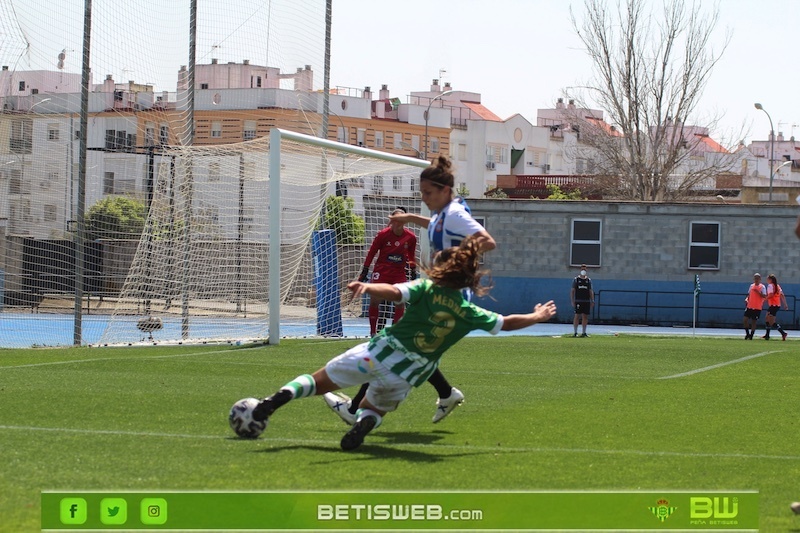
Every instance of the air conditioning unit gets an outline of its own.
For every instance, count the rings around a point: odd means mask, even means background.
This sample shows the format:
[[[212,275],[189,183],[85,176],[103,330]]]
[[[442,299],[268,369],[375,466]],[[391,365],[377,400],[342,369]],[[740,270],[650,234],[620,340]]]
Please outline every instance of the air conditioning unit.
[[[489,170],[495,170],[496,166],[495,162],[491,161],[487,162],[486,163],[486,168]]]

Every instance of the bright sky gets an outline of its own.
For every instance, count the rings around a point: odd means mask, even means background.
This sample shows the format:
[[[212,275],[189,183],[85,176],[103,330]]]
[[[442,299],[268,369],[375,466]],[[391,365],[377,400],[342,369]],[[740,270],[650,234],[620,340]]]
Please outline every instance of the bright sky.
[[[518,112],[534,124],[537,108],[551,108],[566,86],[581,85],[589,76],[591,66],[570,23],[569,7],[579,14],[584,3],[573,0],[406,0],[398,2],[355,0],[333,0],[332,61],[331,85],[378,89],[387,83],[392,95],[404,100],[411,91],[425,91],[442,68],[447,72],[440,77],[455,89],[481,93],[483,104],[504,119]],[[800,73],[796,58],[799,50],[800,0],[722,0],[715,44],[723,44],[726,29],[732,30],[731,42],[712,74],[698,112],[722,115],[718,136],[737,142],[743,135],[747,142],[768,138],[769,118],[752,104],[759,101],[771,116],[775,130],[800,138]],[[711,1],[702,0],[705,9],[712,8]]]
[[[537,108],[550,108],[567,87],[581,85],[588,80],[592,68],[570,23],[569,8],[582,14],[583,0],[333,0],[332,29],[331,87],[372,88],[375,93],[386,83],[392,96],[406,102],[411,91],[427,91],[434,77],[450,83],[454,89],[480,93],[484,105],[504,119],[518,113],[535,124]],[[724,144],[768,139],[769,119],[752,104],[760,102],[772,118],[775,130],[800,138],[800,106],[797,102],[800,79],[796,58],[799,50],[800,0],[720,0],[720,21],[713,44],[721,46],[727,29],[732,32],[731,42],[713,73],[694,120],[698,126],[708,116],[722,116],[715,138]],[[322,87],[322,62],[323,0],[205,0],[199,4],[197,63],[251,60],[254,64],[275,66],[290,72],[310,62],[315,72],[315,85]],[[140,0],[124,2],[94,1],[92,66],[95,84],[111,73],[118,82],[154,83],[157,90],[174,91],[178,68],[188,63],[187,26],[188,1]],[[66,72],[79,72],[84,0],[0,0],[0,28],[7,37],[0,45],[2,62],[19,70],[54,69],[58,52],[67,48]],[[20,44],[14,21],[19,21],[25,40],[31,43],[20,59]],[[705,9],[712,9],[710,0],[699,0]]]

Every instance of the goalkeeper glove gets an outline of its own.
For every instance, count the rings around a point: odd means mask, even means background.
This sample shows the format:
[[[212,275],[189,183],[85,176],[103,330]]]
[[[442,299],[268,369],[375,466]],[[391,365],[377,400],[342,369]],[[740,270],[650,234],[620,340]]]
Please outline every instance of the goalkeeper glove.
[[[416,280],[419,276],[417,268],[407,264],[406,269],[406,276],[408,281]]]
[[[365,267],[363,267],[361,272],[358,278],[358,281],[364,283],[368,281],[369,277],[369,269],[366,265]]]

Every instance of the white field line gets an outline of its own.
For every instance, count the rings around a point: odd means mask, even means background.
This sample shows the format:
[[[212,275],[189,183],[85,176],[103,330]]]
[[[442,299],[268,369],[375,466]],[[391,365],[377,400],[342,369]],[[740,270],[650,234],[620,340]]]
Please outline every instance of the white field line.
[[[219,350],[199,352],[195,352],[157,356],[137,356],[111,357],[84,359],[44,362],[18,365],[0,366],[0,371],[4,370],[59,365],[80,364],[85,363],[107,361],[136,360],[143,361],[153,359],[164,359],[188,357],[217,354],[226,353],[237,353],[241,351],[259,349],[263,348],[263,345],[251,348],[240,348],[236,351],[230,350]]]
[[[663,457],[704,457],[718,459],[758,459],[800,461],[800,455],[779,455],[759,454],[680,452],[633,450],[616,450],[581,448],[514,447],[434,444],[419,444],[405,443],[391,446],[398,448],[421,448],[429,450],[439,449],[444,450],[471,451],[503,453],[547,453],[644,456]],[[15,430],[35,432],[55,432],[94,435],[104,435],[133,437],[211,440],[239,440],[232,436],[176,434],[163,433],[108,430],[96,430],[0,425],[0,430]],[[279,438],[266,438],[262,437],[252,443],[269,445],[282,444],[289,445],[330,446],[335,447],[338,440]],[[383,445],[379,441],[371,444]]]
[[[781,353],[781,350],[776,350],[774,351],[767,351],[747,356],[737,359],[689,371],[668,376],[659,377],[655,379],[670,379],[689,376],[703,372],[726,366],[742,362],[767,355],[777,353]]]

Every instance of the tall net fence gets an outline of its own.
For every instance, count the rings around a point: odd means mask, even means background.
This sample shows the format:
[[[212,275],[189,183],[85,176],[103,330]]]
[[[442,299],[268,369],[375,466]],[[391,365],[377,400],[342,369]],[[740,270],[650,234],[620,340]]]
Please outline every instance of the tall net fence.
[[[136,2],[0,0],[0,321],[0,347],[74,344],[76,316],[82,316],[82,344],[174,338],[263,338],[268,268],[268,133],[275,128],[334,139],[339,137],[336,117],[324,132],[323,104],[326,0],[247,2],[197,2],[194,14],[191,1],[169,2],[142,0]],[[365,221],[364,242],[336,245],[360,257],[376,231],[370,224],[384,225],[389,204],[408,204],[415,195],[408,173],[368,164],[370,158],[338,151],[301,155],[302,150],[284,162],[289,196],[283,214],[288,224],[280,252],[288,264],[281,296],[289,310],[312,322],[314,294],[309,285],[309,236],[318,225],[325,199],[349,188],[355,214]],[[86,131],[81,131],[83,56],[88,45],[90,68]],[[365,181],[380,183],[388,198],[371,201],[358,186]],[[306,179],[303,192],[291,188],[298,178]],[[80,216],[81,183],[84,188],[85,217]],[[129,319],[141,327],[122,334]],[[84,171],[80,165],[82,139],[86,146]],[[83,276],[77,278],[78,258],[83,256]],[[197,318],[206,318],[210,327],[201,331]],[[91,27],[90,39],[84,41],[85,23]],[[82,280],[82,298],[77,301],[78,279]],[[352,276],[343,260],[343,279]],[[78,239],[81,222],[85,225],[84,239]]]
[[[386,154],[362,149],[358,155],[285,139],[281,142],[279,189],[269,178],[270,161],[269,138],[218,147],[182,147],[167,153],[159,169],[149,218],[101,343],[115,344],[153,339],[164,341],[248,340],[269,338],[270,284],[273,276],[279,276],[279,307],[282,336],[342,336],[342,328],[321,330],[321,302],[336,302],[331,311],[339,321],[362,316],[362,301],[351,302],[345,295],[347,283],[357,278],[371,240],[387,223],[391,210],[409,197],[353,195],[365,180],[409,184],[417,181],[419,167],[379,159]],[[312,246],[312,236],[330,236],[332,253],[325,257]],[[271,217],[274,194],[280,194],[280,215]],[[279,272],[270,271],[270,255],[279,254]],[[279,250],[272,249],[272,232],[279,233]],[[320,279],[320,270],[328,270],[332,279]]]

